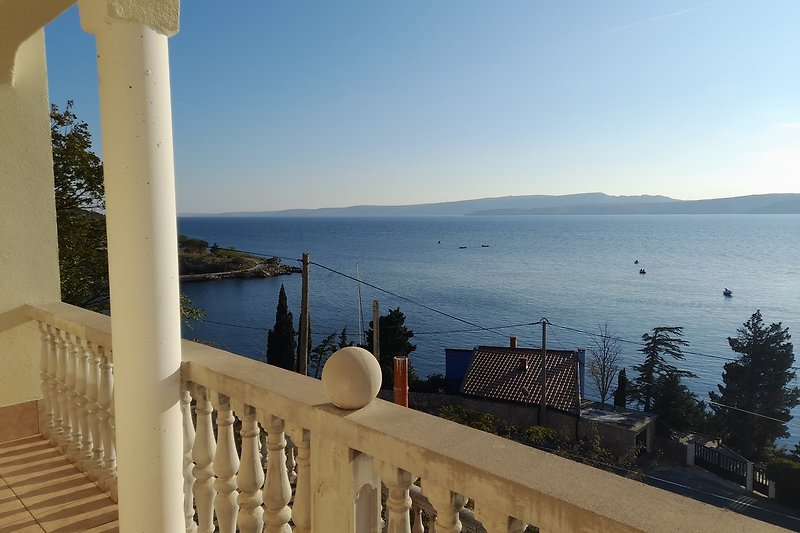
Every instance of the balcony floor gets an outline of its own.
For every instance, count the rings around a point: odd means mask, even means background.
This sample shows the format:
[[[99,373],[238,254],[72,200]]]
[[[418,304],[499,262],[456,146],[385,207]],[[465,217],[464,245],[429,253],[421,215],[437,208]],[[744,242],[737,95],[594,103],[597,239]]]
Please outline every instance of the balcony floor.
[[[39,435],[0,443],[0,533],[67,533],[71,532],[118,533],[117,505],[67,460],[59,451]]]

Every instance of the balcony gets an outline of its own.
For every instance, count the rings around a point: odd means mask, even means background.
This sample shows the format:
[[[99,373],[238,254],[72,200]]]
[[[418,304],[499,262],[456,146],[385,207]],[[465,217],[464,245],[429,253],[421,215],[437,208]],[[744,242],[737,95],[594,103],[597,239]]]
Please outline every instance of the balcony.
[[[377,399],[360,409],[346,410],[333,406],[319,381],[203,345],[184,340],[180,398],[183,429],[183,469],[163,474],[183,479],[183,517],[186,531],[257,532],[381,532],[461,531],[461,517],[474,517],[477,531],[493,533],[523,532],[529,523],[544,532],[601,531],[765,531],[772,526],[497,437]],[[36,484],[19,498],[35,517],[36,504],[29,494],[46,502],[64,502],[76,491],[88,497],[88,502],[73,502],[69,523],[39,521],[44,531],[116,531],[114,501],[118,495],[114,384],[126,378],[115,373],[108,317],[60,303],[25,307],[24,316],[38,324],[42,349],[38,356],[42,396],[39,423],[42,438],[31,437],[3,445],[0,455],[0,473],[13,489],[21,476]],[[67,478],[51,482],[49,495],[43,476],[60,470]],[[411,499],[418,502],[427,498],[424,515]],[[19,531],[0,524],[0,531]],[[145,498],[149,488],[138,487]]]

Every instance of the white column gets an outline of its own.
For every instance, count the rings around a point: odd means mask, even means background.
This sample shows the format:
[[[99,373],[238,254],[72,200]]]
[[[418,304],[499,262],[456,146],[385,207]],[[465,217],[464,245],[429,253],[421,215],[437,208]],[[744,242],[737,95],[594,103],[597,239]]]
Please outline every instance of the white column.
[[[695,451],[696,443],[692,442],[687,443],[686,460],[686,464],[689,466],[695,466]]]
[[[115,382],[115,413],[120,531],[181,531],[185,528],[183,514],[183,465],[180,375],[181,361],[175,193],[167,35],[144,23],[166,11],[162,2],[154,0],[137,2],[137,9],[125,9],[117,0],[80,0],[82,26],[96,36],[106,198]]]
[[[746,467],[746,489],[751,492],[753,491],[754,479],[754,463],[750,462],[747,462]]]

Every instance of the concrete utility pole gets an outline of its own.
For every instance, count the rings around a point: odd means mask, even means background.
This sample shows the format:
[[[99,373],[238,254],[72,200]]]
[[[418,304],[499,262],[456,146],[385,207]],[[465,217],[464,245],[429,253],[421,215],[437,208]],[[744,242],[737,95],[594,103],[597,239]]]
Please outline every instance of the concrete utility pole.
[[[541,386],[542,390],[541,401],[539,412],[539,425],[545,425],[546,421],[547,403],[547,378],[546,374],[547,364],[547,319],[542,319],[542,338],[541,361]]]
[[[302,253],[302,279],[301,302],[300,327],[299,354],[297,365],[297,371],[303,375],[308,375],[309,337],[309,253]]]
[[[377,360],[380,361],[380,335],[379,320],[380,316],[379,307],[379,300],[373,300],[373,353]]]

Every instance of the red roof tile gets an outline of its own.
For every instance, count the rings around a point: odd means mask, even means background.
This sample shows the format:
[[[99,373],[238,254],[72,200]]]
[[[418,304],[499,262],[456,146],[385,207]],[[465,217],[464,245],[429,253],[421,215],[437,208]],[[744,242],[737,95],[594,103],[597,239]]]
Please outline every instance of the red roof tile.
[[[508,401],[539,406],[542,397],[541,382],[541,349],[479,346],[475,349],[462,386],[462,393],[469,396]],[[579,397],[578,365],[576,351],[548,350],[546,359],[547,363],[547,405],[558,410],[573,413],[579,413]],[[520,361],[526,361],[526,366]]]

